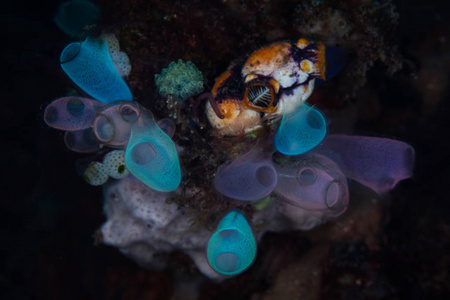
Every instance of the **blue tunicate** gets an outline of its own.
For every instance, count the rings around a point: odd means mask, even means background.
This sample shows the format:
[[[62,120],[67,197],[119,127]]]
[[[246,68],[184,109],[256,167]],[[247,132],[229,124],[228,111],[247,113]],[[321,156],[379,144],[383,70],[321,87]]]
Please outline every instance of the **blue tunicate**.
[[[274,142],[276,150],[287,155],[298,155],[306,152],[314,148],[321,143],[325,136],[326,132],[326,122],[321,112],[316,109],[305,104],[304,104],[292,113],[283,115],[281,124],[274,138]]]
[[[179,186],[181,179],[180,163],[174,142],[160,128],[155,121],[151,112],[142,108],[136,111],[137,115],[137,120],[131,120],[131,135],[125,153],[125,164],[129,171],[137,178],[152,189],[162,192],[169,192],[174,190]],[[133,106],[129,105],[123,107],[129,110]]]
[[[107,40],[103,37],[95,38],[88,37],[83,43],[78,42],[69,44],[62,52],[60,58],[61,66],[65,73],[83,90],[94,98],[106,104],[120,100],[132,100],[133,98],[130,90],[125,81],[121,78],[114,65],[110,57]]]
[[[257,248],[255,239],[251,228],[243,214],[238,210],[231,210],[219,223],[217,229],[208,242],[207,254],[208,262],[215,271],[226,276],[234,276],[241,273],[251,266],[256,256]]]
[[[100,7],[93,3],[89,1],[85,0],[72,0],[60,4],[56,13],[55,12],[54,21],[59,28],[65,33],[70,36],[79,36],[83,34],[88,26],[94,25],[100,16]]]

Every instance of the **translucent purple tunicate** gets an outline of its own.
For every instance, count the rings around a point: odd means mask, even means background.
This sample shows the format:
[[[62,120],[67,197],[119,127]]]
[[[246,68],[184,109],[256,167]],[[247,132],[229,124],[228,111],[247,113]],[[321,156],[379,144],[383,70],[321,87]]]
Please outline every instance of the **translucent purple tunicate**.
[[[64,136],[64,141],[68,149],[69,149],[75,152],[85,153],[89,153],[97,151],[100,149],[100,145],[97,140],[93,136],[91,127],[83,130],[73,131],[67,131]]]
[[[277,183],[277,177],[275,169],[272,163],[272,153],[261,147],[258,143],[252,150],[234,160],[220,169],[214,180],[214,185],[217,191],[228,198],[244,201],[252,201],[261,199],[269,195],[273,190]]]
[[[44,114],[44,120],[48,126],[58,129],[68,131],[76,131],[88,128],[90,127],[98,109],[105,105],[103,102],[91,99],[79,97],[64,97],[55,100],[46,107]]]
[[[115,102],[112,104],[104,107],[96,116],[92,124],[92,128],[95,136],[100,143],[117,148],[124,148],[127,144],[130,138],[131,128],[130,122],[136,120],[139,116],[139,110],[134,104],[127,101],[120,102]]]
[[[291,204],[313,212],[319,215],[333,216],[337,216],[343,213],[346,209],[348,205],[349,195],[347,181],[346,177],[340,170],[337,164],[328,158],[318,154],[314,154],[309,156],[294,160],[275,164],[278,177],[278,182],[275,191],[276,194]]]
[[[385,193],[395,187],[398,182],[412,176],[415,158],[415,151],[409,144],[391,139],[371,137],[340,135],[330,135],[324,145],[324,154],[336,161],[346,176],[364,185],[369,187],[379,194]]]
[[[160,119],[162,120],[157,121],[158,126],[171,138],[172,138],[174,134],[176,129],[176,125],[175,124],[171,119],[167,118]]]

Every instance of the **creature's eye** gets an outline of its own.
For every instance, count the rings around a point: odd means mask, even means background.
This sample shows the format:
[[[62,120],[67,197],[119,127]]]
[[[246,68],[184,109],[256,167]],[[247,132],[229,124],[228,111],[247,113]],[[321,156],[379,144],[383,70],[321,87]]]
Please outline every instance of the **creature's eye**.
[[[274,100],[274,96],[272,92],[273,90],[267,86],[266,86],[262,84],[259,84],[251,86],[247,89],[247,97],[250,102],[254,105],[264,108],[268,107],[273,101]]]
[[[268,84],[264,83],[252,83],[247,86],[245,91],[243,101],[242,103],[244,107],[257,111],[268,113],[273,113],[276,109],[276,97],[274,88],[269,82]]]

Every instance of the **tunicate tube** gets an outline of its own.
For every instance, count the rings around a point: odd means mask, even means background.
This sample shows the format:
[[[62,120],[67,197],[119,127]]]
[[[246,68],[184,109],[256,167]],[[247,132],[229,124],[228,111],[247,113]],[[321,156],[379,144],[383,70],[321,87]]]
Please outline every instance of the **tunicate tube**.
[[[264,149],[258,144],[252,150],[234,160],[220,169],[214,180],[214,185],[217,191],[228,198],[248,202],[261,199],[269,195],[273,190],[277,183],[277,175],[274,167],[272,163],[272,151]]]
[[[113,102],[100,110],[93,121],[92,128],[95,136],[100,143],[115,148],[125,148],[129,140],[131,132],[131,121],[137,120],[139,116],[139,109],[128,101]]]
[[[350,178],[372,189],[378,194],[382,194],[392,189],[399,181],[412,177],[415,159],[415,150],[408,144],[400,141],[384,138],[357,136],[338,135],[330,135],[324,145],[323,150],[323,154],[332,158],[341,168],[344,174]]]
[[[79,97],[65,97],[54,100],[46,108],[44,114],[44,120],[48,126],[58,129],[68,131],[76,131],[88,128],[92,125],[95,115],[100,108],[104,106],[104,103],[91,99]]]
[[[274,143],[276,150],[286,155],[300,155],[314,148],[320,144],[324,138],[326,133],[326,123],[322,114],[316,109],[305,104],[304,104],[295,111],[291,113],[283,115],[280,127],[279,127],[274,139]]]
[[[276,194],[291,204],[315,213],[320,216],[324,215],[329,216],[339,216],[345,211],[348,205],[349,196],[347,180],[340,170],[338,165],[325,156],[316,154],[309,156],[286,162],[275,164],[278,176],[278,182],[275,191]]]
[[[77,42],[69,44],[62,52],[60,58],[61,67],[68,76],[84,91],[96,99],[107,104],[114,101],[125,100],[132,100],[133,98],[129,88],[117,71],[112,61],[109,53],[107,40],[103,37],[96,38],[88,37],[83,43]]]
[[[169,192],[175,190],[179,185],[181,181],[181,175],[180,164],[177,151],[174,143],[169,136],[162,131],[155,121],[151,112],[141,107],[137,119],[130,122],[131,126],[131,135],[125,153],[125,164],[128,169],[134,176],[152,189],[162,192]],[[132,106],[126,108],[131,110]]]
[[[217,229],[208,242],[207,253],[208,262],[215,271],[223,275],[230,276],[234,276],[243,272],[251,266],[256,256],[257,248],[255,239],[251,228],[243,214],[238,210],[231,210],[220,222]]]

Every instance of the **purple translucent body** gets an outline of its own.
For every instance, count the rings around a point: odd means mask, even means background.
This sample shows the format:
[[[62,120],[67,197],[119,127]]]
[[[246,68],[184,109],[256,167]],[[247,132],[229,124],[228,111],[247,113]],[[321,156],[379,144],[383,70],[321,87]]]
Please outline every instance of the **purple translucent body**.
[[[215,178],[214,183],[216,190],[223,195],[232,199],[244,201],[251,201],[258,200],[267,196],[272,192],[276,185],[277,181],[277,177],[275,169],[272,163],[272,153],[264,152],[257,144],[251,151],[241,156],[234,160],[229,164],[221,168]]]
[[[104,103],[92,99],[77,97],[63,97],[55,100],[46,107],[44,114],[44,121],[51,127],[62,130],[69,131],[75,131],[85,129],[90,127],[97,111],[100,107],[104,106]]]
[[[100,110],[93,121],[92,126],[94,134],[100,143],[117,148],[124,148],[127,144],[129,140],[131,132],[130,118],[136,119],[139,113],[137,108],[134,105],[127,101],[121,102],[114,102],[114,104],[109,105]]]
[[[347,208],[349,199],[349,195],[346,177],[342,173],[337,164],[326,157],[318,154],[315,154],[310,156],[280,164],[276,164],[276,168],[278,176],[278,183],[274,192],[280,196],[291,204],[313,212],[319,215],[337,216],[343,213]]]
[[[175,124],[172,120],[167,118],[163,118],[157,122],[158,126],[171,138],[172,138],[175,132],[176,128]]]
[[[64,136],[64,141],[68,149],[69,149],[75,152],[86,153],[94,152],[100,149],[100,146],[98,142],[94,137],[92,133],[92,129],[90,128],[76,131],[67,131]]]
[[[384,138],[340,135],[330,135],[326,141],[324,148],[325,154],[335,160],[339,165],[346,176],[359,182],[364,185],[369,187],[379,194],[385,193],[393,188],[400,181],[412,176],[415,157],[415,151],[411,146],[403,142]]]

